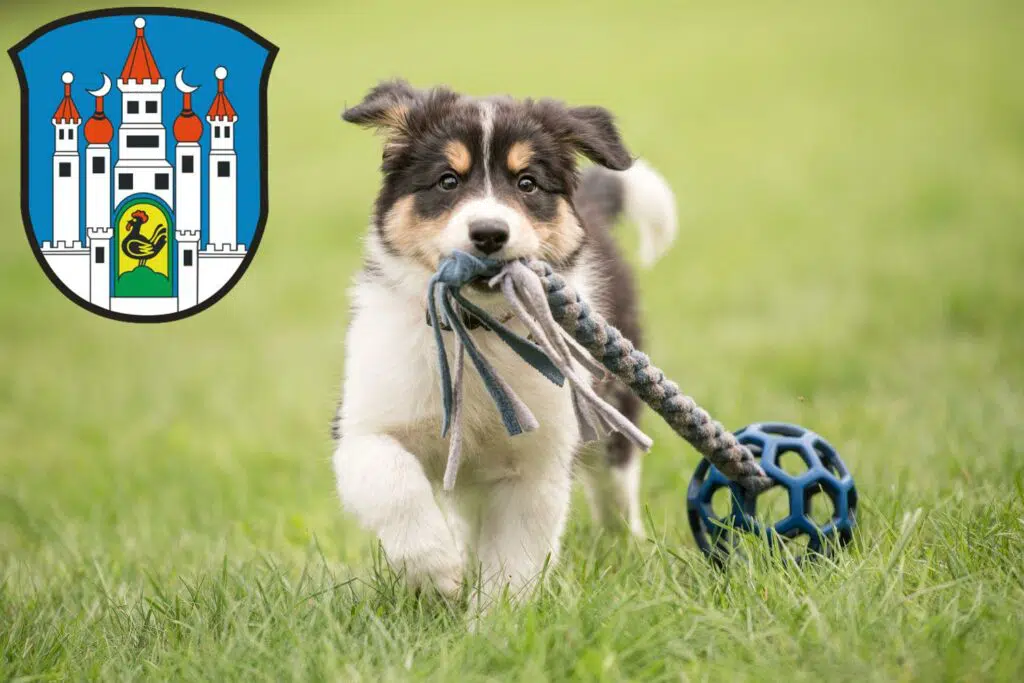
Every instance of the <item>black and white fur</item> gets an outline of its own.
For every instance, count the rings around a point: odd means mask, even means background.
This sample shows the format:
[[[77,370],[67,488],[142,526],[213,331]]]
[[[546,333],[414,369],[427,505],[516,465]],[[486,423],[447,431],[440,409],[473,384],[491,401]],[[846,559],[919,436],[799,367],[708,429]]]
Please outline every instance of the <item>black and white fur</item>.
[[[574,467],[578,462],[594,510],[603,523],[642,534],[638,496],[641,457],[618,435],[601,446],[581,448],[568,387],[559,388],[528,367],[493,334],[483,329],[472,330],[475,342],[541,422],[537,431],[509,438],[480,379],[468,368],[465,381],[463,462],[454,492],[440,490],[448,445],[440,436],[441,402],[435,346],[424,313],[426,285],[441,258],[455,248],[501,259],[536,256],[549,262],[634,342],[641,343],[633,280],[612,239],[609,229],[623,211],[641,228],[641,259],[650,264],[673,239],[676,227],[674,198],[664,180],[648,166],[631,158],[608,111],[597,107],[571,107],[549,100],[477,99],[442,88],[417,90],[397,80],[380,85],[342,116],[347,121],[377,129],[384,135],[383,181],[366,241],[365,264],[351,291],[352,317],[346,340],[345,378],[334,430],[337,486],[344,508],[377,536],[392,565],[403,570],[412,588],[432,586],[449,597],[459,593],[468,568],[479,567],[478,598],[492,598],[508,587],[512,596],[526,595],[547,562],[556,562],[568,511]],[[626,389],[608,384],[600,390],[630,419],[636,421],[641,404]],[[481,285],[468,294],[500,318],[507,313],[501,298]],[[596,164],[580,175],[575,164],[581,154]]]

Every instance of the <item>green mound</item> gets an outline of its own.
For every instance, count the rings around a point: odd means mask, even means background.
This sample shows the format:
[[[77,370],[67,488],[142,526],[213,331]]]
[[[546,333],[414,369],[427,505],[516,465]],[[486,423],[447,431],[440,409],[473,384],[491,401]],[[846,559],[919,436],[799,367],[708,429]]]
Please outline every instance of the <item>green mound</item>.
[[[123,274],[117,279],[115,290],[116,296],[125,297],[167,297],[172,296],[171,281],[167,276],[157,273],[148,267],[139,265],[134,269]]]

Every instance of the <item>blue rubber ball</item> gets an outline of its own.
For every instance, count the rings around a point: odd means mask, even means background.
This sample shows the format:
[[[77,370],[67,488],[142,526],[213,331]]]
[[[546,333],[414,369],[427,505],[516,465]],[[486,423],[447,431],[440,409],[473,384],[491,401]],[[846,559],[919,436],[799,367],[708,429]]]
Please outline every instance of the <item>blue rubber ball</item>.
[[[688,488],[687,501],[689,522],[697,543],[703,552],[716,561],[723,561],[735,547],[737,531],[758,534],[772,544],[785,543],[794,549],[793,553],[799,560],[808,554],[796,549],[805,545],[808,553],[827,554],[845,545],[852,539],[857,503],[857,495],[852,476],[836,450],[821,436],[800,426],[782,423],[762,423],[750,425],[736,432],[737,439],[755,454],[766,474],[776,483],[761,494],[752,494],[729,480],[706,460],[700,461]],[[777,497],[780,488],[788,499],[788,508],[779,519],[769,519],[767,500]],[[731,493],[728,512],[714,510],[713,499],[724,488]]]

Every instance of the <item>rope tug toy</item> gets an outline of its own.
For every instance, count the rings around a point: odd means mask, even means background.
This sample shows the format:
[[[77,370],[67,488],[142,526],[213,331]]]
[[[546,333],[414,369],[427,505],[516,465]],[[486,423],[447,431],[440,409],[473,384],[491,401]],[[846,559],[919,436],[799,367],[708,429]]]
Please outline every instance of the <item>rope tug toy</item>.
[[[449,455],[443,482],[445,490],[453,489],[461,458],[464,355],[468,355],[498,409],[507,432],[512,436],[538,428],[537,420],[476,347],[468,331],[466,317],[496,334],[521,358],[558,386],[570,382],[573,404],[583,440],[592,441],[613,429],[644,450],[650,450],[652,440],[594,392],[589,381],[573,372],[572,359],[599,378],[609,371],[642,399],[706,459],[698,467],[688,495],[689,520],[699,547],[708,555],[720,560],[736,542],[726,532],[732,529],[751,532],[765,531],[754,517],[757,495],[775,486],[785,486],[790,494],[790,515],[771,528],[785,539],[804,533],[816,538],[807,547],[819,553],[828,548],[821,540],[837,538],[840,544],[850,541],[856,498],[851,477],[834,449],[818,435],[793,425],[753,425],[732,435],[674,383],[611,324],[587,304],[571,286],[546,263],[538,260],[493,261],[457,251],[441,262],[428,287],[427,312],[437,346],[443,402],[442,436],[449,437]],[[461,295],[460,287],[482,279],[502,292],[515,316],[525,325],[533,342],[520,336]],[[821,491],[828,495],[834,506],[833,519],[820,527],[808,518],[810,498]],[[799,478],[790,477],[777,464],[778,456],[789,451],[797,452],[810,469]],[[732,513],[727,518],[714,515],[710,498],[724,486],[732,489]],[[449,366],[442,329],[454,331],[454,372]]]

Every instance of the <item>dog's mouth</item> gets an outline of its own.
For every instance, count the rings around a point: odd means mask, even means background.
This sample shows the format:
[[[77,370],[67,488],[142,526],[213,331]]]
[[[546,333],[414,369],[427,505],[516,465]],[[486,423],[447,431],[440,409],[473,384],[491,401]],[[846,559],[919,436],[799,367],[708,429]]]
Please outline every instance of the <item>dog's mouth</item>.
[[[440,258],[436,270],[442,281],[468,292],[483,295],[500,295],[500,287],[491,281],[502,272],[504,267],[514,262],[526,260],[524,256],[512,256],[497,258],[480,253],[475,250],[456,250]]]

